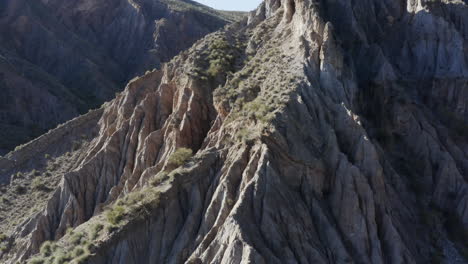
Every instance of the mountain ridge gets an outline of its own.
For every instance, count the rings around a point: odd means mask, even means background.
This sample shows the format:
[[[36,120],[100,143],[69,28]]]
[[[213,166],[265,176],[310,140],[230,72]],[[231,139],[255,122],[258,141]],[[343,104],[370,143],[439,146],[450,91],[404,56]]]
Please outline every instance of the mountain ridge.
[[[468,224],[468,140],[462,131],[466,124],[467,36],[466,4],[460,2],[398,1],[358,1],[267,0],[246,19],[206,36],[162,67],[131,81],[123,92],[102,107],[102,115],[85,125],[94,128],[93,133],[73,145],[80,132],[64,137],[63,145],[50,144],[41,152],[51,156],[40,160],[28,160],[0,174],[2,181],[9,181],[1,196],[26,188],[26,196],[40,194],[29,181],[53,178],[57,183],[46,183],[50,197],[19,225],[6,219],[0,225],[0,230],[9,232],[2,243],[6,249],[0,257],[8,263],[18,260],[34,263],[46,263],[57,260],[91,263],[457,263],[466,263]],[[73,168],[47,169],[65,159]],[[448,114],[460,123],[455,127],[446,122]]]
[[[168,60],[203,36],[224,26],[240,16],[226,14],[193,2],[184,2],[184,9],[177,10],[176,5],[179,0],[151,1],[127,1],[123,0],[107,2],[79,1],[66,3],[62,1],[7,1],[2,2],[2,16],[0,20],[2,67],[4,73],[1,80],[6,100],[2,105],[0,123],[4,134],[0,143],[0,155],[52,128],[59,124],[100,105],[114,96],[128,80],[153,68],[159,68],[161,63]]]

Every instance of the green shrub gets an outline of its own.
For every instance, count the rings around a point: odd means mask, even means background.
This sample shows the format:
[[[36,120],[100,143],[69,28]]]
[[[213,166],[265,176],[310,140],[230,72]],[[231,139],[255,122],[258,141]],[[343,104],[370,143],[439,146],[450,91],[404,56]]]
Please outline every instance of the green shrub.
[[[35,177],[37,178],[34,178],[31,184],[31,186],[33,190],[42,191],[47,191],[48,189],[48,188],[43,181],[44,180],[40,177]]]
[[[5,234],[1,233],[0,234],[0,242],[4,242],[7,238],[7,236]]]
[[[45,154],[44,157],[46,159],[50,159],[50,155],[49,154]]]
[[[49,241],[45,241],[42,245],[40,249],[40,254],[45,257],[47,257],[51,256],[53,252],[56,248],[56,246],[53,242]]]
[[[182,165],[193,156],[193,153],[191,149],[185,148],[179,148],[170,156],[168,160],[168,164],[175,167],[178,167]]]
[[[44,264],[45,262],[44,258],[40,257],[36,257],[32,258],[32,259],[28,261],[28,264]]]
[[[74,248],[74,249],[72,253],[73,258],[76,258],[82,256],[85,252],[85,250],[81,247],[78,247]]]
[[[239,130],[236,135],[237,140],[246,141],[248,141],[253,140],[254,136],[254,131],[251,130],[253,129],[243,128]]]
[[[68,235],[72,235],[74,233],[74,229],[72,227],[68,227],[66,230],[66,234]]]
[[[208,56],[209,64],[207,71],[207,75],[212,76],[210,77],[215,78],[222,74],[226,74],[232,72],[235,59],[233,52],[234,49],[231,47],[228,41],[225,36],[221,36],[212,42]]]
[[[98,224],[93,225],[91,232],[91,240],[96,240],[99,235],[99,234],[104,227],[102,224],[98,223]]]
[[[82,243],[84,238],[85,238],[85,234],[81,232],[77,232],[77,233],[72,234],[70,240],[71,243],[75,245],[78,245]]]
[[[150,184],[153,186],[157,186],[167,179],[169,176],[168,172],[164,171],[160,171],[155,177],[150,180]]]
[[[113,225],[118,225],[123,219],[125,215],[125,209],[123,206],[117,205],[110,209],[112,210],[107,211],[106,216],[107,219],[109,223],[110,223]]]

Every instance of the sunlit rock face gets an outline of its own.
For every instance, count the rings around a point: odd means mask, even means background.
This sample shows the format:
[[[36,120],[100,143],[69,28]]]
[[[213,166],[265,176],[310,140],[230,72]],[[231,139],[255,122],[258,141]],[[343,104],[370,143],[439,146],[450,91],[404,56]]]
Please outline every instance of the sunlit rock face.
[[[70,260],[84,259],[89,263],[432,263],[466,263],[468,216],[467,73],[468,9],[465,2],[344,1],[274,0],[265,2],[245,20],[206,37],[162,67],[130,82],[124,91],[90,118],[71,121],[64,127],[77,126],[71,131],[93,127],[95,135],[87,138],[70,154],[75,166],[56,177],[61,177],[44,206],[17,226],[6,222],[9,248],[1,257],[8,263],[18,260],[49,260],[61,252],[74,252],[79,246],[90,250],[79,256],[69,255]],[[44,163],[27,159],[12,165],[16,151],[3,160],[11,166],[1,174],[4,179],[20,170],[41,169]],[[45,144],[38,154],[51,153],[60,159],[71,146],[73,132],[63,138],[64,145]],[[40,246],[46,240],[56,241],[52,255],[38,254]],[[194,157],[174,162],[186,148],[192,150]],[[56,130],[41,138],[46,142],[55,138]],[[13,178],[8,191],[21,181]],[[75,239],[77,233],[86,236],[86,241]],[[102,231],[93,232],[98,225],[104,226]]]

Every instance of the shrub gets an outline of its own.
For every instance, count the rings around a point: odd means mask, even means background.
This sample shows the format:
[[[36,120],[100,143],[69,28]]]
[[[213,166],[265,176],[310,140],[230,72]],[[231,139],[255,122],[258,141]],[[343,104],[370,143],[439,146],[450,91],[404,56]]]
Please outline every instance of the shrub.
[[[117,205],[107,212],[106,217],[109,223],[110,223],[113,225],[118,225],[123,219],[125,215],[125,209],[123,206]]]
[[[179,148],[169,157],[168,164],[175,167],[178,167],[182,165],[193,156],[193,153],[191,149],[185,148]]]
[[[48,189],[44,182],[43,183],[43,179],[39,177],[35,177],[37,178],[34,178],[31,184],[32,189],[34,190],[43,191],[47,191]]]
[[[27,191],[26,187],[25,187],[22,185],[18,185],[14,187],[16,188],[14,189],[16,193],[22,195],[20,194],[25,194]]]
[[[239,130],[236,135],[237,140],[246,141],[250,141],[254,139],[254,131],[250,130],[252,129],[243,128]]]
[[[76,258],[82,256],[85,252],[85,250],[81,247],[77,247],[73,250],[72,254],[73,258]]]
[[[32,175],[37,176],[41,175],[40,174],[40,172],[39,172],[35,169],[32,170]]]
[[[50,159],[50,155],[49,154],[45,154],[44,157],[46,159]]]
[[[233,55],[233,50],[230,45],[226,38],[223,36],[213,41],[208,57],[209,62],[209,66],[207,70],[207,74],[213,78],[218,76],[223,73],[227,73],[232,71],[233,66],[235,58],[234,53]]]
[[[45,241],[42,245],[40,249],[40,252],[42,256],[47,257],[51,256],[53,252],[56,248],[56,246],[53,242],[49,241]]]
[[[44,264],[45,262],[45,260],[41,257],[35,257],[31,259],[31,261],[30,259],[28,263],[31,264]]]
[[[93,240],[97,239],[97,236],[98,238],[100,231],[105,227],[102,224],[98,223],[99,224],[95,224],[92,228],[91,233],[91,240]]]
[[[73,228],[72,227],[68,227],[66,230],[66,234],[71,235],[73,234]]]
[[[1,197],[0,200],[1,203],[5,204],[9,203],[9,202],[8,198],[4,197]]]
[[[84,233],[80,232],[79,232],[72,234],[70,240],[71,243],[75,245],[78,245],[82,243],[85,236]]]
[[[169,177],[169,176],[168,172],[164,171],[158,173],[155,177],[151,179],[150,184],[153,186],[158,186],[160,184]]]

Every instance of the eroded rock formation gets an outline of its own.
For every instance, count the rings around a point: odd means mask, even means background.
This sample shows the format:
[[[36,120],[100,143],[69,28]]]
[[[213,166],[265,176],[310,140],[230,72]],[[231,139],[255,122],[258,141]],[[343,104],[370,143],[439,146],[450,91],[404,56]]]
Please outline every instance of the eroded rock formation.
[[[6,0],[0,3],[0,87],[2,94],[0,105],[0,155],[54,127],[92,108],[98,107],[105,101],[112,99],[128,80],[148,70],[159,68],[162,62],[166,62],[183,50],[187,49],[197,40],[209,33],[219,29],[237,18],[232,14],[217,11],[193,2],[174,0],[122,0],[102,1]]]
[[[466,263],[468,219],[468,162],[466,94],[468,76],[467,27],[468,9],[465,2],[388,1],[372,0],[355,1],[267,0],[248,19],[206,37],[168,63],[159,71],[154,71],[131,81],[123,93],[103,107],[96,136],[77,150],[77,165],[64,175],[44,209],[7,232],[3,261],[14,264],[15,260],[45,262],[58,258],[91,263]],[[176,165],[173,158],[181,148],[190,148],[196,155]],[[20,169],[14,166],[1,174],[4,180]],[[49,145],[49,152],[61,155],[56,146]],[[45,240],[57,241],[50,245],[38,250]],[[23,161],[31,168],[40,166],[31,161]]]

